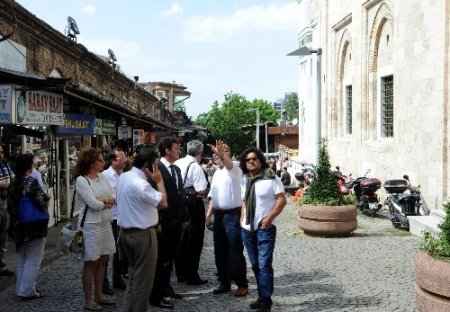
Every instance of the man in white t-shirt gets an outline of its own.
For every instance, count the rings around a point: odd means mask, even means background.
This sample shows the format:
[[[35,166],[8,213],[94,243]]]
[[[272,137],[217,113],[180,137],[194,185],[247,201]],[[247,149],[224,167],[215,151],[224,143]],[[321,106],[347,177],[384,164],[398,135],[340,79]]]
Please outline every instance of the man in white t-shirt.
[[[254,273],[257,281],[258,299],[250,304],[250,308],[262,312],[271,311],[273,290],[274,286],[274,276],[272,263],[276,234],[276,228],[274,224],[275,219],[282,211],[286,204],[286,198],[283,185],[280,179],[269,169],[263,154],[258,148],[250,147],[243,152],[240,159],[240,166],[246,178],[246,182],[244,196],[244,205],[242,210],[241,231],[242,238]]]
[[[119,148],[113,149],[108,157],[108,161],[110,165],[103,173],[108,179],[115,192],[116,190],[117,180],[122,173],[125,167],[127,160],[126,156],[123,150]],[[113,256],[112,267],[113,267],[112,282],[113,288],[120,289],[125,289],[126,285],[121,276],[127,274],[127,265],[126,261],[119,261],[119,256],[117,250]],[[117,206],[118,205],[114,204],[111,209],[112,223],[112,229],[114,238],[117,246],[118,231],[117,220]],[[107,272],[107,266],[105,272],[104,290],[109,288],[109,282],[106,276]]]
[[[206,217],[206,226],[213,224],[214,232],[214,247],[215,261],[218,273],[219,286],[213,290],[213,294],[219,294],[231,291],[231,282],[233,279],[238,287],[234,294],[237,298],[247,295],[248,291],[248,285],[246,263],[243,253],[243,244],[239,225],[241,216],[241,208],[242,204],[241,193],[241,188],[242,172],[239,167],[239,163],[231,161],[230,157],[231,155],[229,146],[218,140],[215,145],[209,145],[214,154],[213,158],[217,168],[212,178],[211,187],[208,197],[210,198],[208,210]],[[214,222],[212,219],[212,214],[214,214]]]
[[[158,153],[145,147],[136,156],[131,170],[121,175],[117,181],[117,221],[120,228],[118,247],[126,255],[129,265],[129,275],[123,311],[145,312],[148,308],[148,301],[152,290],[157,258],[157,244],[156,227],[158,223],[158,209],[167,209],[167,196],[161,174],[157,167]],[[157,187],[153,188],[147,180],[152,180]]]

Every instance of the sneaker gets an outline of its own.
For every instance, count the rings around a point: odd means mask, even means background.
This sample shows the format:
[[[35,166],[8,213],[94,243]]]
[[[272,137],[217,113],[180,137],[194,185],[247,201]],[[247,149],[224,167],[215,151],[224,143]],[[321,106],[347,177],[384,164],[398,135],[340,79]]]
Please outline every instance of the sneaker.
[[[235,297],[243,297],[247,295],[248,293],[248,287],[238,287],[234,294]]]
[[[231,289],[230,285],[222,284],[221,283],[218,287],[213,290],[213,294],[220,294],[224,293],[232,291],[231,290]]]

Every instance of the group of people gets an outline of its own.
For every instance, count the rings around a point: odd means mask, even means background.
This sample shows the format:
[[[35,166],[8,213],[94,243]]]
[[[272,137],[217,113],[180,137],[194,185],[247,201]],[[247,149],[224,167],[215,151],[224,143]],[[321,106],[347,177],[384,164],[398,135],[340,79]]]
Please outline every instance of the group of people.
[[[230,147],[220,140],[209,146],[213,152],[214,172],[210,182],[201,164],[204,144],[197,140],[189,141],[186,146],[186,156],[180,159],[181,145],[177,138],[162,138],[157,150],[143,147],[135,156],[132,168],[124,173],[127,159],[123,150],[115,148],[108,157],[109,166],[106,166],[100,150],[90,147],[82,150],[75,167],[76,185],[75,190],[80,206],[78,225],[83,235],[83,261],[82,285],[84,293],[84,309],[92,311],[102,310],[104,305],[115,304],[113,297],[106,294],[109,283],[106,273],[110,255],[112,255],[112,287],[119,289],[126,289],[124,311],[147,311],[147,303],[160,308],[173,309],[176,301],[167,299],[183,299],[182,295],[176,292],[171,284],[171,274],[174,267],[177,281],[193,286],[207,284],[208,280],[201,276],[200,261],[203,245],[205,226],[213,225],[214,251],[219,284],[213,291],[214,295],[230,292],[234,282],[237,286],[234,295],[239,297],[248,295],[247,263],[244,254],[244,245],[256,279],[258,296],[249,308],[259,311],[271,311],[274,280],[272,261],[276,238],[275,220],[287,203],[282,181],[269,166],[262,152],[254,147],[248,148],[238,157],[239,161],[233,161]],[[25,258],[33,258],[33,266],[28,269],[26,259],[19,263],[17,295],[27,299],[41,298],[42,294],[35,286],[45,244],[46,226],[42,224],[31,230],[16,229],[16,234],[22,232],[16,244]],[[32,165],[16,163],[16,180],[9,189],[34,190],[34,197],[42,208],[46,210],[48,197],[31,174]],[[13,225],[17,198],[11,197],[10,212]],[[205,212],[205,197],[210,201]],[[0,175],[0,193],[3,188]]]

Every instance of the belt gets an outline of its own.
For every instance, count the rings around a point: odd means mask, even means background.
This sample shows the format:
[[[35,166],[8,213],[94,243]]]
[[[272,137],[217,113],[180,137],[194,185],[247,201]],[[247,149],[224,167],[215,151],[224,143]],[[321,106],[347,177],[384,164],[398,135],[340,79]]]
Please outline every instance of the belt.
[[[241,211],[241,207],[235,207],[237,208],[225,209],[214,208],[214,212],[220,214],[227,214],[236,213]]]
[[[155,229],[157,225],[152,226],[147,228],[141,229],[143,228],[121,228],[119,229],[125,232],[125,233],[129,233],[142,231],[146,231],[151,229]]]

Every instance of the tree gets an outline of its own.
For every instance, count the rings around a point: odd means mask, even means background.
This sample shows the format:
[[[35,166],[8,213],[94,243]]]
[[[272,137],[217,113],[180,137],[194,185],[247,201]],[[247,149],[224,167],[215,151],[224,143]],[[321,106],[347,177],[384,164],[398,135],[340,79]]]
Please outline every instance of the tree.
[[[298,119],[299,117],[299,106],[298,95],[295,91],[290,93],[286,93],[285,95],[284,102],[284,109],[286,112],[288,121],[289,120]]]
[[[256,121],[254,112],[248,112],[247,110],[252,108],[254,109],[258,108],[260,113],[260,124],[267,122],[274,122],[278,116],[276,111],[274,110],[269,102],[261,99],[255,99],[250,102],[243,96],[239,94],[230,92],[224,95],[225,101],[220,104],[216,101],[212,106],[210,111],[199,115],[194,123],[207,128],[214,138],[224,140],[230,147],[234,154],[239,154],[253,139],[253,135],[251,130],[243,130],[243,126],[248,125],[254,125]]]
[[[174,105],[174,111],[177,111],[186,112],[186,107],[184,101],[185,100],[177,102]]]

